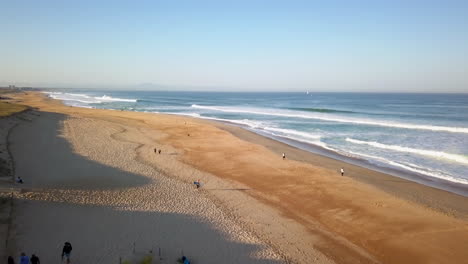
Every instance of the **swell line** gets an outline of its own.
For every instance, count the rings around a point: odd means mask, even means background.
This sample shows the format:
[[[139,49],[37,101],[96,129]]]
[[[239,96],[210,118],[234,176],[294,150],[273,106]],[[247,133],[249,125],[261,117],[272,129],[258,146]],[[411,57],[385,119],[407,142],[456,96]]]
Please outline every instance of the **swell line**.
[[[377,142],[371,141],[363,141],[355,139],[350,138],[346,138],[346,141],[356,144],[367,145],[382,149],[394,150],[395,151],[416,154],[426,156],[439,159],[444,159],[453,161],[464,164],[468,164],[468,158],[464,156],[456,154],[452,154],[439,151],[427,150],[410,148],[396,145],[388,145]]]
[[[193,104],[192,107],[194,108],[203,109],[226,112],[237,113],[245,113],[263,115],[288,117],[308,119],[313,119],[336,122],[343,123],[349,123],[361,125],[366,125],[386,127],[409,129],[439,131],[455,133],[464,133],[468,134],[468,128],[462,127],[447,127],[443,126],[421,125],[387,122],[382,122],[367,120],[349,119],[345,119],[336,117],[322,116],[315,116],[303,114],[293,114],[273,112],[269,112],[253,110],[247,110],[231,108],[220,107],[204,106]]]
[[[347,151],[351,154],[361,157],[369,158],[371,160],[375,160],[379,161],[383,163],[402,168],[406,170],[414,172],[432,177],[449,181],[457,183],[466,184],[468,185],[468,180],[459,178],[456,178],[450,175],[441,172],[427,171],[418,166],[416,166],[413,164],[409,164],[407,165],[396,162],[380,157],[361,153],[357,152]]]

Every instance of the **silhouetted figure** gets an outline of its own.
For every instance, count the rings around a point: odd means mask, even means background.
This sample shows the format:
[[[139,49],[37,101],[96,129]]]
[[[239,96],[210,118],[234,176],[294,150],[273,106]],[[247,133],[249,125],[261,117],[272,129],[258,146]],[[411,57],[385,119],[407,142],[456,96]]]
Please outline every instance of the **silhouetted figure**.
[[[34,254],[33,253],[30,259],[31,264],[40,264],[40,259]]]
[[[65,242],[62,252],[62,260],[63,262],[63,258],[66,257],[67,263],[68,264],[70,263],[70,257],[72,249],[72,247],[71,243],[67,242]]]
[[[161,154],[161,149],[159,149],[158,152],[158,154]]]
[[[21,177],[18,176],[16,180],[17,183],[23,184],[24,183]]]
[[[154,153],[158,152],[157,151],[156,147],[155,149],[154,147]]]
[[[8,259],[8,264],[15,264],[14,258],[11,256],[9,256]]]

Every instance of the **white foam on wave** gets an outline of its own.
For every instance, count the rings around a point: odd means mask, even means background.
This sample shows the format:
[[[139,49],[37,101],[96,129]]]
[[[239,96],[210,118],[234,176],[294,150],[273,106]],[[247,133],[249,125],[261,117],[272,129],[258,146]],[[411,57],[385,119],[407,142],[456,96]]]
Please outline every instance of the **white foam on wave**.
[[[140,108],[148,111],[153,110],[166,110],[166,111],[170,110],[174,111],[175,110],[187,110],[187,107],[175,106],[160,105],[156,106],[148,106],[142,107]]]
[[[320,141],[320,136],[287,129],[274,128],[265,126],[264,122],[248,120],[248,119],[239,120],[235,120],[223,119],[219,118],[205,117],[201,116],[201,118],[232,123],[238,124],[245,125],[249,127],[255,131],[262,131],[272,136],[277,137],[285,138],[299,142],[305,143],[321,147],[336,152],[336,150],[332,148],[325,143]],[[299,135],[301,137],[295,137]],[[303,139],[308,138],[310,139]]]
[[[350,138],[346,138],[346,141],[356,144],[364,145],[368,145],[373,147],[401,152],[416,154],[438,159],[443,159],[453,161],[464,164],[468,164],[468,158],[462,155],[456,154],[452,154],[439,151],[427,150],[410,148],[396,145],[388,145],[377,142],[369,141],[363,141],[355,139]]]
[[[339,151],[335,149],[330,147],[330,146],[323,142],[318,138],[315,140],[309,140],[301,138],[297,138],[280,134],[275,133],[273,132],[268,133],[270,134],[277,137],[287,138],[298,142],[305,143],[312,145],[318,146],[325,149],[335,152],[340,153]]]
[[[189,116],[193,117],[200,118],[200,115],[197,113],[174,113],[168,112],[164,114],[182,115],[185,116]],[[160,113],[158,112],[153,112],[156,113]]]
[[[74,102],[78,102],[86,104],[99,103],[101,101],[97,101],[90,97],[86,95],[80,94],[71,94],[56,92],[52,92],[47,94],[52,98],[55,99],[60,100],[66,103],[69,103],[70,101]]]
[[[90,98],[90,97],[85,94],[78,94],[72,93],[68,93],[69,95],[81,97]]]
[[[246,119],[240,120],[235,120],[219,118],[203,116],[197,113],[193,113],[173,112],[166,112],[166,114],[170,114],[188,116],[204,119],[218,121],[226,122],[236,124],[243,125],[247,126],[251,128],[258,128],[262,127],[263,122],[258,121],[254,121]]]
[[[428,176],[435,178],[446,180],[451,182],[464,184],[468,184],[468,180],[461,178],[456,178],[452,176],[442,172],[438,171],[429,171],[419,166],[410,163],[404,164],[386,159],[381,157],[361,153],[357,152],[349,151],[347,152],[358,157],[362,157],[378,161],[382,163],[402,168],[409,171]]]
[[[121,102],[137,102],[137,99],[131,99],[119,98],[115,98],[110,96],[104,95],[105,96],[98,97],[94,97],[95,99],[103,101],[107,101],[112,102],[112,101]]]
[[[106,95],[98,97],[93,97],[86,94],[69,93],[57,92],[43,92],[49,95],[49,97],[66,102],[69,101],[80,102],[86,104],[97,104],[105,102],[137,102],[137,99],[113,98],[115,97],[108,96]]]
[[[265,122],[249,120],[249,119],[236,120],[219,118],[203,116],[197,113],[171,113],[169,114],[183,115],[190,116],[198,118],[231,123],[235,124],[244,125],[258,132],[260,130],[272,136],[286,138],[300,142],[309,144],[321,147],[336,152],[336,150],[332,148],[325,143],[320,141],[321,136],[317,135],[311,135],[311,134],[288,129],[274,128],[266,126]],[[314,140],[308,140],[303,138],[308,138]],[[301,136],[299,138],[292,135]],[[274,133],[279,132],[281,133]]]
[[[455,133],[468,133],[468,128],[464,127],[451,127],[441,126],[425,125],[401,123],[377,121],[373,120],[350,118],[344,118],[322,113],[306,113],[298,114],[285,110],[281,110],[281,113],[273,109],[256,109],[238,108],[214,106],[204,106],[193,104],[192,107],[194,108],[234,113],[245,113],[262,115],[287,117],[309,119],[313,119],[343,123],[349,123],[361,125],[366,125],[386,127],[409,129],[439,131]]]
[[[204,119],[219,121],[231,123],[235,124],[244,125],[254,129],[263,127],[264,123],[260,121],[255,121],[247,119],[238,120],[234,119],[228,119],[218,118],[212,117],[202,116],[198,114],[198,117]]]
[[[295,131],[297,130],[286,129],[270,127],[265,127],[262,129],[269,131],[273,131],[282,133],[285,135],[292,135],[299,136],[304,138],[315,139],[320,139],[321,137],[320,135],[316,135],[305,132]]]

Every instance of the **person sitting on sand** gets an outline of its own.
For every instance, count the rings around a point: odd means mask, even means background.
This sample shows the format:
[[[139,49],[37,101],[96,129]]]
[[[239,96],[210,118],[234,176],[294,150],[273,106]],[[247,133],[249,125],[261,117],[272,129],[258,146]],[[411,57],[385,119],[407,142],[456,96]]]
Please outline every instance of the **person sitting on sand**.
[[[193,183],[196,185],[197,189],[201,187],[201,182],[199,178],[198,180]]]
[[[72,249],[72,247],[71,243],[67,242],[65,242],[62,252],[62,262],[65,255],[67,262],[67,264],[71,263],[70,262],[70,257]]]
[[[186,264],[190,264],[190,263],[189,259],[185,256],[183,256],[181,260],[184,261],[181,263]]]
[[[23,184],[23,182],[22,178],[18,176],[16,180],[17,183]]]

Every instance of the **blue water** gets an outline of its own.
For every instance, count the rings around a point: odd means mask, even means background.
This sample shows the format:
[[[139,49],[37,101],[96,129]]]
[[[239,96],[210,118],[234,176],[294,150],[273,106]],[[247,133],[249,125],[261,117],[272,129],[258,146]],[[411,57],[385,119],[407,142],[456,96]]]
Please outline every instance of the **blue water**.
[[[429,179],[436,179],[468,186],[468,94],[399,94],[345,93],[234,93],[133,91],[55,90],[48,93],[51,97],[62,100],[67,104],[72,106],[175,114],[222,121],[237,124],[260,134],[289,142],[299,142],[304,145],[314,146],[345,157],[361,159],[376,166],[416,174]]]

